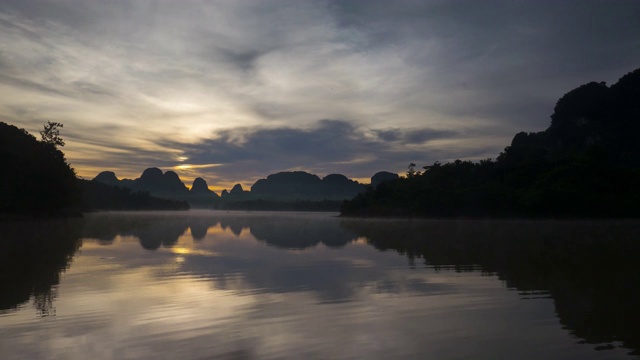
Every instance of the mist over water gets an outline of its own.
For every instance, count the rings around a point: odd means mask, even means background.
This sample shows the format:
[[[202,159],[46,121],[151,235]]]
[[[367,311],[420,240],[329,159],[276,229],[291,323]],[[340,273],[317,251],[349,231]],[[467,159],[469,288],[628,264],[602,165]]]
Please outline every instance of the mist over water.
[[[336,214],[192,211],[188,212],[124,212],[88,214],[84,219],[0,224],[0,346],[6,359],[75,358],[118,359],[235,358],[345,358],[604,359],[637,358],[640,350],[640,335],[634,326],[640,319],[640,300],[638,259],[640,221],[365,220],[337,218]]]

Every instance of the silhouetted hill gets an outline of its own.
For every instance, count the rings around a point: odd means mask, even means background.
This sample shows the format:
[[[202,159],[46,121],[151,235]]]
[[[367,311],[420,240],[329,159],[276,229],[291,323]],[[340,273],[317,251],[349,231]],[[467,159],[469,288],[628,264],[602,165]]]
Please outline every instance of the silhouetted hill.
[[[78,206],[81,196],[75,173],[66,161],[64,155],[56,146],[61,146],[65,143],[59,138],[50,142],[38,140],[24,130],[8,124],[0,122],[0,178],[0,218],[7,214],[17,214],[25,216],[51,216],[69,213]]]
[[[436,162],[421,173],[409,172],[406,178],[383,184],[343,204],[342,215],[367,216],[514,216],[601,217],[640,216],[640,133],[640,68],[626,75],[610,88],[604,83],[591,82],[569,92],[559,99],[554,109],[549,128],[542,132],[517,134],[495,161],[488,159],[477,163],[459,160],[444,165]]]
[[[380,171],[372,176],[371,179],[371,186],[375,188],[376,187],[380,184],[388,181],[395,180],[399,178],[398,174],[385,171]]]
[[[241,184],[237,184],[233,186],[234,187],[230,190],[229,194],[234,195],[241,195],[245,193],[245,192],[242,187]]]
[[[104,171],[100,173],[93,179],[93,180],[101,183],[114,186],[118,186],[120,185],[120,181],[116,176],[114,172],[110,171]]]
[[[83,191],[83,196],[82,207],[84,211],[103,210],[189,210],[189,204],[185,201],[174,200],[154,197],[145,191],[134,191],[129,188],[104,184],[94,179],[93,181],[79,180]]]
[[[176,173],[172,171],[168,171],[163,174],[161,170],[157,168],[147,168],[142,174],[140,178],[134,180],[133,189],[141,191],[147,191],[156,196],[172,198],[184,196],[188,194],[188,190]]]
[[[341,174],[331,174],[321,178],[313,174],[301,171],[291,172],[282,172],[270,175],[265,179],[260,179],[252,186],[251,191],[244,190],[241,184],[237,184],[229,191],[223,190],[219,196],[208,188],[206,181],[201,178],[196,178],[190,191],[186,188],[176,173],[172,171],[163,172],[157,168],[147,168],[137,180],[119,180],[112,171],[103,171],[92,180],[105,184],[127,188],[137,191],[147,191],[153,196],[176,200],[187,201],[191,207],[234,209],[338,211],[341,201],[351,198],[365,189],[366,185],[354,181]]]
[[[293,172],[282,172],[270,175],[265,179],[258,180],[251,188],[251,193],[253,196],[267,199],[290,200],[340,200],[350,198],[354,196],[365,188],[365,186],[347,178],[343,175],[337,174],[328,175],[322,179],[315,175],[300,171]]]
[[[321,192],[326,199],[338,200],[349,199],[361,192],[366,188],[366,185],[358,183],[357,181],[352,180],[341,174],[331,174],[324,177],[322,180]]]
[[[205,180],[201,178],[196,178],[193,183],[188,195],[187,200],[192,207],[205,208],[213,208],[219,201],[219,196],[214,192],[209,189],[207,184]]]
[[[199,177],[195,179],[194,179],[190,192],[192,194],[213,194],[217,196],[217,194],[209,189],[207,184],[205,180]]]
[[[97,182],[109,185],[121,187],[132,190],[132,195],[136,192],[146,192],[155,197],[172,200],[180,202],[187,202],[191,207],[206,208],[214,208],[219,197],[215,192],[209,190],[205,180],[201,178],[194,179],[194,187],[190,190],[186,187],[179,177],[177,173],[170,171],[163,173],[159,168],[149,168],[144,170],[140,177],[134,180],[124,179],[119,181],[114,172],[108,171],[103,171],[92,180]],[[173,205],[161,205],[170,207]]]

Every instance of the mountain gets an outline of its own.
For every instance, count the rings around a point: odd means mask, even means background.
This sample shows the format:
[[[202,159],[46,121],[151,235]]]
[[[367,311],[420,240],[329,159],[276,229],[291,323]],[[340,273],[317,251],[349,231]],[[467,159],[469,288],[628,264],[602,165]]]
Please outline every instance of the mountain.
[[[609,88],[604,82],[590,82],[568,92],[557,101],[548,128],[540,132],[519,132],[495,161],[488,159],[475,162],[458,160],[445,164],[436,163],[424,167],[424,172],[411,173],[405,178],[382,184],[343,204],[342,215],[361,216],[425,216],[448,217],[452,216],[477,217],[497,216],[524,217],[640,217],[640,82],[640,68],[626,75]]]
[[[188,195],[187,200],[192,207],[203,208],[212,208],[218,201],[220,197],[213,191],[209,189],[206,181],[199,177],[194,179],[193,183]]]
[[[194,180],[192,186],[189,192],[192,195],[209,194],[213,194],[217,196],[217,194],[209,189],[206,181],[199,177],[195,179]]]
[[[163,172],[159,168],[146,168],[138,179],[132,180],[127,179],[119,180],[113,172],[109,171],[104,171],[98,174],[92,181],[108,185],[122,187],[135,192],[147,192],[155,197],[188,202],[191,207],[212,208],[219,197],[216,193],[208,189],[208,185],[204,179],[200,178],[195,179],[191,191],[186,187],[179,177],[177,173],[170,171]]]
[[[120,185],[120,181],[116,176],[114,172],[110,171],[104,171],[100,173],[93,179],[93,180],[104,184],[114,186],[118,186]]]
[[[120,181],[112,171],[103,171],[92,180],[105,184],[127,188],[136,191],[145,191],[154,196],[181,201],[187,201],[191,207],[209,208],[220,207],[227,209],[245,209],[266,210],[270,209],[287,210],[337,210],[343,200],[350,199],[366,189],[367,185],[358,183],[341,174],[330,174],[322,178],[304,171],[284,172],[275,173],[257,181],[252,185],[250,191],[244,190],[241,184],[235,184],[231,190],[223,190],[219,196],[208,188],[206,181],[201,178],[195,178],[190,191],[184,185],[177,174],[172,171],[163,172],[157,168],[149,168],[144,170],[141,176],[134,180],[124,179]],[[397,178],[396,174],[385,172],[380,172],[372,177],[379,183],[392,179]]]
[[[365,189],[365,185],[360,184],[340,174],[334,174],[328,175],[322,179],[315,175],[300,171],[293,172],[282,172],[270,175],[265,179],[258,180],[251,188],[251,194],[256,197],[268,199],[295,200],[327,200],[347,199],[352,197]]]
[[[388,181],[395,180],[399,178],[398,174],[385,171],[380,171],[372,176],[371,179],[371,186],[375,188],[376,187],[381,184]]]
[[[233,186],[234,187],[230,190],[229,194],[234,195],[241,195],[245,193],[246,193],[243,189],[241,184],[237,184]]]
[[[176,173],[172,171],[168,171],[164,173],[158,168],[147,168],[142,174],[140,178],[134,180],[133,189],[140,191],[147,191],[156,196],[165,197],[181,197],[188,195],[189,191]]]

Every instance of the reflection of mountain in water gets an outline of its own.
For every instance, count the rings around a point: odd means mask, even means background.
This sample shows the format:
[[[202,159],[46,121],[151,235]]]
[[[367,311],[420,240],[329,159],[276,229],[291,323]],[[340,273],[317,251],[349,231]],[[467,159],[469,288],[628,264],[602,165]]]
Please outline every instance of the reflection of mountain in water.
[[[34,223],[30,222],[21,222],[0,224],[0,232],[2,236],[0,243],[0,296],[0,314],[10,309],[14,309],[26,302],[33,296],[34,304],[40,315],[44,316],[54,313],[53,302],[56,296],[55,287],[59,284],[60,276],[69,266],[75,253],[81,245],[80,232],[82,224],[80,219],[71,221],[51,221]]]
[[[457,271],[480,269],[484,272],[494,273],[510,287],[525,293],[543,293],[553,298],[560,321],[571,333],[588,343],[601,344],[597,349],[613,348],[610,343],[618,341],[636,354],[640,354],[640,331],[636,330],[640,318],[640,267],[636,266],[640,253],[640,243],[636,237],[640,232],[640,224],[631,222],[520,222],[446,221],[402,222],[345,220],[342,226],[367,238],[370,244],[381,250],[391,249],[412,259],[422,258],[426,265],[437,268],[452,267]]]
[[[155,250],[161,247],[171,248],[177,243],[180,236],[190,229],[193,240],[200,241],[204,239],[209,228],[219,225],[223,230],[227,230],[239,237],[244,229],[249,229],[250,233],[259,241],[263,241],[269,245],[289,249],[302,249],[315,246],[321,243],[330,247],[341,247],[355,239],[354,235],[341,228],[335,219],[324,219],[320,218],[298,219],[292,222],[290,217],[264,216],[182,216],[178,215],[172,216],[106,216],[88,217],[86,226],[83,232],[83,237],[98,239],[101,244],[107,245],[112,243],[116,236],[132,236],[137,237],[142,247],[148,250]]]
[[[174,246],[185,232],[190,229],[193,240],[200,241],[205,237],[209,228],[218,224],[218,220],[210,217],[186,216],[129,216],[117,215],[113,216],[103,215],[98,217],[90,216],[86,219],[87,225],[83,232],[82,237],[98,239],[101,244],[108,245],[118,236],[132,236],[137,237],[142,247],[148,250],[155,250],[161,247],[169,248]]]
[[[151,226],[135,228],[132,233],[134,236],[138,237],[142,247],[148,250],[155,250],[162,246],[168,248],[172,247],[177,243],[179,238],[187,230],[188,225],[181,223],[163,222]]]
[[[284,218],[279,221],[269,218],[261,218],[251,222],[250,227],[251,234],[258,240],[263,241],[270,245],[282,248],[291,249],[302,249],[315,246],[321,243],[330,247],[341,247],[352,241],[356,237],[351,233],[339,227],[338,222],[333,219],[302,219],[294,221],[290,219]]]

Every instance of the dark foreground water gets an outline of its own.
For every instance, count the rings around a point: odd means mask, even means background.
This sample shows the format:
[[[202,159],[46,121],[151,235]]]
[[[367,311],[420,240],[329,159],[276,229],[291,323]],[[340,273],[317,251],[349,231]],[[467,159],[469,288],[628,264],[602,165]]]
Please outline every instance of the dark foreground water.
[[[633,359],[640,350],[640,221],[566,222],[540,221],[468,221],[446,220],[407,221],[338,219],[329,214],[192,212],[176,212],[91,214],[82,219],[32,223],[0,224],[0,359],[269,359],[292,358],[338,359],[349,358],[372,359],[406,358],[425,359]]]

